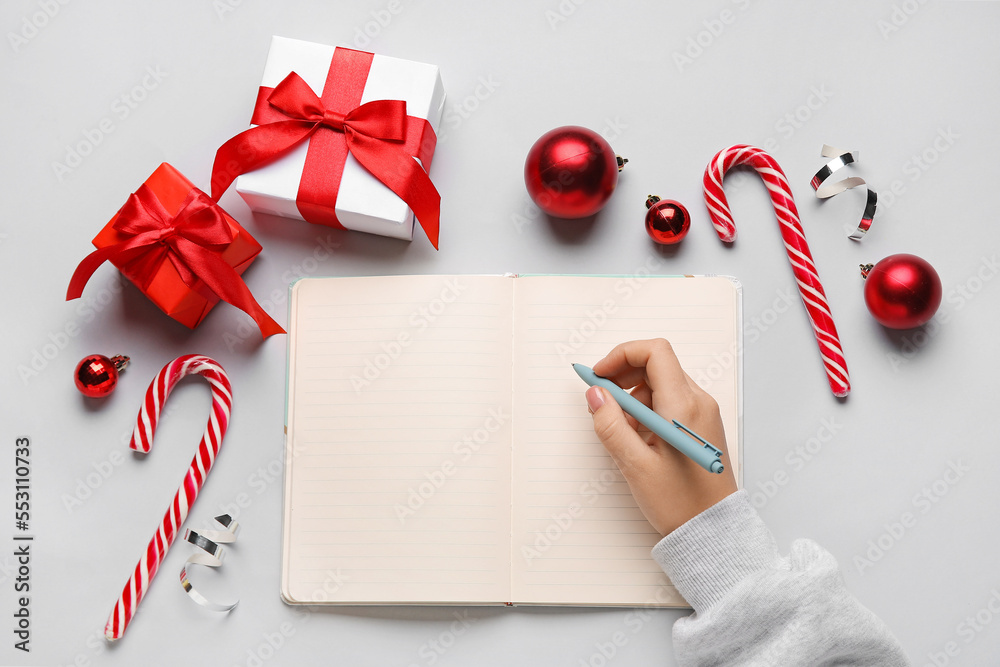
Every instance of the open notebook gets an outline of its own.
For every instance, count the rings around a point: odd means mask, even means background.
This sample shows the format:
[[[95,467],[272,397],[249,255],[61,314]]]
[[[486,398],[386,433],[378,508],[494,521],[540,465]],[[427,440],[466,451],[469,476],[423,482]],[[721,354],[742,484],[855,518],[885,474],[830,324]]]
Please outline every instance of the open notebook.
[[[720,403],[732,464],[740,481],[740,290],[734,280],[722,277],[462,276],[323,277],[301,280],[292,286],[289,325],[282,595],[289,604],[419,604],[686,605],[649,555],[659,537],[635,506],[626,483],[594,434],[584,398],[585,386],[571,368],[572,361],[592,365],[621,341],[659,336],[671,340],[686,370]]]

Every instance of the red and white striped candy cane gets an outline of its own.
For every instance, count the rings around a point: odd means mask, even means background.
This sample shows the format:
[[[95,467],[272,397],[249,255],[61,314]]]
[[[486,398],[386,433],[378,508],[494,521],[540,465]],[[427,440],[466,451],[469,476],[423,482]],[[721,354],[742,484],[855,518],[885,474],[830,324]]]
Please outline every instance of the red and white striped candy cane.
[[[180,487],[121,594],[110,616],[105,629],[105,637],[111,642],[122,637],[158,568],[165,557],[210,471],[220,447],[228,426],[232,401],[230,381],[224,369],[213,359],[200,355],[184,355],[167,364],[154,379],[147,391],[130,444],[132,449],[145,453],[149,452],[162,407],[174,387],[183,377],[194,374],[200,375],[210,382],[212,394],[212,408],[208,423],[196,453]]]
[[[782,170],[773,157],[759,148],[741,144],[729,147],[716,154],[707,167],[704,176],[704,197],[714,226],[723,242],[732,242],[736,236],[736,230],[723,188],[723,177],[732,166],[747,165],[753,167],[762,178],[769,192],[792,269],[815,334],[833,393],[839,397],[847,396],[850,391],[850,381],[842,348],[829,306],[808,246],[788,182]]]

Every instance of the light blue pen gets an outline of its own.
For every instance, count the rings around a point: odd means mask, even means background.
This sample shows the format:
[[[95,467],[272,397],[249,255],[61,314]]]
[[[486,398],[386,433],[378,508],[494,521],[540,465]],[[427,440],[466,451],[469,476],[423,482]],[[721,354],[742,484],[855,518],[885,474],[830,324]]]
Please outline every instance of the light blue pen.
[[[577,374],[590,386],[600,386],[607,390],[624,411],[629,414],[651,431],[679,451],[710,472],[723,473],[724,466],[720,459],[723,452],[711,444],[676,420],[668,421],[632,396],[610,380],[597,376],[591,368],[574,362],[573,367]]]

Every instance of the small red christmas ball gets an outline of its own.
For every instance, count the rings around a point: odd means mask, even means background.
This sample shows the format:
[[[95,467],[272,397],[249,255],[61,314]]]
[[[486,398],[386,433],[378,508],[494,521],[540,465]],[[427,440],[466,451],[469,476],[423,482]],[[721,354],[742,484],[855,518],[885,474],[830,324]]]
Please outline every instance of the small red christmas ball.
[[[540,209],[552,216],[562,218],[581,218],[595,214],[606,204],[617,184],[619,171],[627,161],[616,156],[607,141],[596,132],[580,126],[564,126],[552,130],[541,136],[529,150],[524,167],[524,179],[529,196]]]
[[[672,200],[663,200],[654,195],[648,195],[646,202],[647,211],[645,217],[645,225],[648,235],[657,243],[667,245],[677,244],[685,237],[690,227],[690,216],[688,210],[679,202]]]
[[[119,373],[129,363],[129,357],[118,355],[110,359],[103,355],[96,354],[87,356],[80,361],[74,372],[74,379],[77,389],[85,396],[91,398],[101,398],[110,394],[114,389],[118,381]]]
[[[862,275],[865,279],[864,296],[866,304],[873,317],[882,325],[894,329],[907,329],[919,326],[930,320],[938,309],[942,299],[942,284],[937,272],[927,261],[914,255],[902,253],[889,256],[875,264],[862,266]]]

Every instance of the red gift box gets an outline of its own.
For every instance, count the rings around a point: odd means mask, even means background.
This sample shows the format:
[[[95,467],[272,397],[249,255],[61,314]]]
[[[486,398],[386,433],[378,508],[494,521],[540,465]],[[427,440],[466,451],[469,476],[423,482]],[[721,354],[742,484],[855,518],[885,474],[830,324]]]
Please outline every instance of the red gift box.
[[[115,266],[167,315],[190,328],[196,327],[221,298],[253,316],[264,337],[285,332],[257,303],[240,277],[261,250],[260,244],[230,216],[171,165],[162,163],[92,241],[97,249],[81,262],[71,280],[66,300],[79,297],[87,281],[100,264],[108,260]]]

